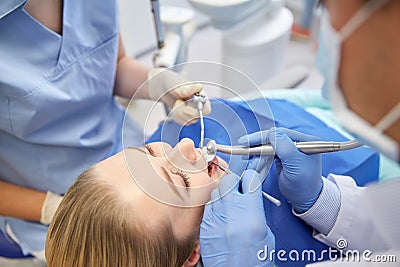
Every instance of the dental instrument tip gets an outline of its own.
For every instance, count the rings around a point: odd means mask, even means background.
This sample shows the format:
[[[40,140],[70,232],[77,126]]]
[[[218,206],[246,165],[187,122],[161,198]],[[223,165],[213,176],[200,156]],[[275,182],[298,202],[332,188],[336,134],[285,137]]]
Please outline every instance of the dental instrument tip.
[[[271,202],[278,207],[281,205],[281,201],[275,198],[263,191],[262,190],[262,195]],[[223,171],[229,174],[233,172],[229,170],[229,169],[215,162],[212,162],[212,164],[214,164],[218,167]]]
[[[218,163],[212,161],[211,163],[214,164],[223,171],[228,174],[230,174],[233,172],[227,168],[223,166]]]
[[[265,191],[262,191],[262,195],[267,199],[277,206],[278,208],[281,204],[281,201],[264,192]]]

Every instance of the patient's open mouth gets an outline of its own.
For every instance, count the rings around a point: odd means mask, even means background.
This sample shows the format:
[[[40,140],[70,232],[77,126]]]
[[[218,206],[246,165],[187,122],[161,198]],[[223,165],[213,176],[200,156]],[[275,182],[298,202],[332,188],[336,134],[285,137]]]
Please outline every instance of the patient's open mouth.
[[[217,170],[218,166],[216,164],[218,164],[218,159],[216,156],[213,161],[209,162],[208,169],[208,174],[211,178],[214,175]],[[215,164],[214,164],[212,163],[217,163]]]

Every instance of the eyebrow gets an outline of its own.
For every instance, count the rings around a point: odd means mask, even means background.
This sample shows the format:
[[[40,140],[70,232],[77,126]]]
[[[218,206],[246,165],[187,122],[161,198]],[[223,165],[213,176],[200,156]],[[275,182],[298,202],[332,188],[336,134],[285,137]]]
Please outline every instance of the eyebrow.
[[[161,169],[164,175],[164,178],[167,180],[168,184],[174,192],[180,199],[184,200],[184,199],[178,190],[176,185],[174,183],[171,177],[167,171],[164,167],[161,167]],[[139,151],[147,155],[149,154],[141,148],[135,147],[129,147],[126,149],[133,149],[137,151]]]

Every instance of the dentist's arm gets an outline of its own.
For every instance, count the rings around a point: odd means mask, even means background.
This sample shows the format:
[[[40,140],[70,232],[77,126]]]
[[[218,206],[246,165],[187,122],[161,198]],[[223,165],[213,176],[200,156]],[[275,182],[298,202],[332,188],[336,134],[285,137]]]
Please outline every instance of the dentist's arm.
[[[320,195],[331,197],[324,208],[329,211],[325,216],[319,219],[318,226],[313,222],[303,218],[308,223],[322,233],[327,234],[335,224],[340,207],[340,193],[335,184],[322,177],[322,163],[320,154],[307,155],[298,150],[294,143],[295,142],[317,141],[318,138],[295,131],[283,128],[273,128],[269,130],[253,133],[238,139],[238,143],[252,146],[263,144],[271,144],[275,151],[277,158],[278,184],[282,194],[293,207],[293,212],[297,215],[301,215],[310,209],[317,201]],[[262,162],[265,158],[270,159],[266,156],[262,156],[257,160]]]
[[[315,229],[314,237],[327,245],[341,249],[376,250],[384,250],[388,248],[384,242],[383,238],[372,224],[373,213],[367,210],[362,200],[367,190],[362,187],[358,187],[353,179],[349,177],[330,174],[327,179],[321,176],[321,155],[307,155],[298,150],[293,142],[315,141],[317,138],[284,128],[274,128],[268,131],[259,132],[248,135],[239,139],[239,143],[248,145],[271,144],[276,152],[279,184],[279,188],[282,194],[293,207],[293,213]],[[258,161],[266,161],[261,157]]]

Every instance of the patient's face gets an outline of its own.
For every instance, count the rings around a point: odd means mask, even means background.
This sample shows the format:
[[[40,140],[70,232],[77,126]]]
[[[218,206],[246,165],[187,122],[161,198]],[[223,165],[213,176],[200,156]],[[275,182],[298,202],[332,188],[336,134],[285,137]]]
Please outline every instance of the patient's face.
[[[214,165],[208,167],[200,152],[194,148],[193,142],[189,139],[184,139],[173,148],[169,144],[158,142],[139,148],[129,148],[122,152],[97,164],[95,169],[102,178],[110,181],[119,191],[121,200],[126,201],[132,206],[132,211],[139,220],[149,227],[156,229],[166,223],[170,223],[177,238],[187,236],[198,230],[200,225],[205,203],[209,201],[211,191],[217,186],[217,182],[225,173]],[[220,164],[228,167],[222,159],[218,159]]]

